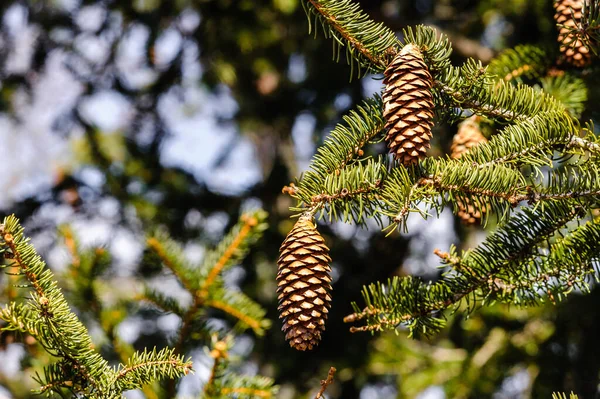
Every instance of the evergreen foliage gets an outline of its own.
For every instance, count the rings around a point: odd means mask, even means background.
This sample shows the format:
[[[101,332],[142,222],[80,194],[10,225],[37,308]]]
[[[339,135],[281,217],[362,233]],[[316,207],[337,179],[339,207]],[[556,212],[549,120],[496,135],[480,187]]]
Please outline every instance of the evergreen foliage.
[[[184,375],[191,371],[191,362],[182,356],[166,350],[158,352],[134,354],[127,364],[114,369],[96,351],[86,328],[70,309],[51,272],[24,235],[23,229],[15,217],[10,216],[5,218],[0,228],[2,252],[12,273],[19,275],[23,281],[20,287],[30,289],[28,299],[20,302],[13,302],[5,306],[0,313],[0,317],[6,324],[2,330],[17,331],[31,335],[58,361],[45,367],[42,373],[38,373],[36,380],[40,385],[39,391],[48,395],[55,393],[70,392],[74,395],[85,394],[92,398],[119,398],[124,390],[141,387],[150,377],[154,380]],[[152,371],[148,376],[138,370]]]
[[[104,248],[81,249],[77,239],[68,226],[61,226],[60,232],[71,257],[67,294],[83,309],[83,318],[99,321],[113,348],[122,360],[116,367],[110,365],[98,352],[86,327],[72,311],[54,276],[26,238],[18,220],[13,216],[6,217],[0,227],[0,251],[6,261],[6,274],[19,277],[14,283],[22,290],[28,289],[28,296],[18,295],[0,311],[3,331],[15,331],[33,337],[49,355],[47,365],[33,377],[39,385],[38,392],[50,397],[55,394],[65,397],[118,398],[127,390],[140,389],[150,393],[155,382],[161,380],[175,380],[193,371],[191,359],[186,358],[185,351],[191,343],[190,330],[211,307],[236,318],[239,331],[250,328],[260,336],[270,324],[264,317],[265,311],[244,294],[225,287],[222,272],[240,262],[265,229],[266,212],[259,210],[243,215],[238,223],[213,251],[209,252],[200,266],[188,264],[179,245],[160,232],[148,238],[148,245],[194,296],[193,304],[186,309],[174,298],[147,287],[142,297],[165,310],[181,316],[182,324],[173,348],[135,350],[118,338],[114,329],[125,316],[121,303],[108,308],[100,298],[98,291],[99,277],[111,262]],[[204,390],[208,397],[230,397],[232,392],[243,398],[270,397],[277,391],[271,379],[259,376],[247,376],[231,373],[230,360],[222,361],[233,344],[232,336],[218,341],[219,332],[214,332],[205,324],[193,336],[207,336],[213,333],[213,345],[220,354],[214,358],[213,373]],[[166,389],[174,395],[172,383]]]
[[[401,41],[391,40],[388,28],[369,20],[357,5],[347,2],[307,0],[305,6],[310,19],[317,19],[336,47],[346,47],[350,65],[359,65],[359,71],[382,72],[401,47],[415,44],[423,53],[426,64],[434,79],[434,100],[437,111],[436,123],[455,123],[473,114],[479,115],[497,128],[489,141],[478,145],[459,159],[431,156],[410,167],[405,167],[375,152],[371,144],[380,140],[384,129],[381,99],[377,95],[344,118],[318,150],[308,170],[290,192],[299,201],[294,210],[316,212],[321,219],[366,225],[368,219],[375,219],[383,229],[391,234],[397,228],[407,232],[407,219],[412,212],[427,217],[448,207],[456,213],[462,203],[468,203],[485,215],[481,223],[498,225],[478,247],[460,251],[452,247],[448,253],[437,250],[444,271],[439,281],[427,283],[413,277],[394,277],[385,283],[375,282],[364,287],[363,294],[364,305],[353,304],[355,311],[344,321],[363,325],[351,327],[351,331],[378,331],[406,326],[410,335],[438,333],[444,326],[449,310],[469,313],[480,307],[500,302],[521,306],[561,301],[573,291],[587,292],[598,277],[600,231],[596,213],[600,193],[599,142],[591,125],[582,129],[580,120],[587,98],[587,88],[581,72],[556,69],[556,52],[529,45],[521,45],[502,53],[485,66],[479,61],[470,58],[462,66],[452,66],[449,59],[452,49],[449,41],[430,27],[420,26],[405,29]],[[599,47],[596,28],[600,22],[597,3],[591,2],[584,13],[583,25],[595,54]]]

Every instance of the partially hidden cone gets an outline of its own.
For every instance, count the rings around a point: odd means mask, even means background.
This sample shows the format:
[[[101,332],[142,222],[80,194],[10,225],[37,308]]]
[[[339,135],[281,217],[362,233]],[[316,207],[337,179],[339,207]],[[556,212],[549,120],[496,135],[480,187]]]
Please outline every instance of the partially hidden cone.
[[[556,10],[555,19],[559,30],[558,41],[560,44],[560,50],[566,62],[576,67],[584,67],[590,64],[591,60],[591,56],[590,51],[585,42],[590,40],[588,37],[584,37],[585,33],[577,30],[581,28],[582,12],[584,4],[584,0],[558,0],[553,4]]]
[[[317,230],[312,215],[304,214],[298,220],[282,244],[278,261],[277,287],[280,317],[283,321],[283,329],[291,347],[303,351],[312,349],[317,346],[325,329],[325,323],[331,304],[331,274],[329,249],[325,244],[324,240]]]
[[[487,140],[481,131],[476,117],[472,117],[460,123],[457,133],[454,135],[451,147],[451,159],[457,159],[472,148],[482,143],[486,143]]]
[[[460,124],[457,132],[453,138],[451,146],[451,159],[457,159],[474,147],[488,141],[482,133],[477,122],[477,117],[471,117]],[[457,215],[463,224],[467,225],[471,225],[481,222],[482,212],[485,212],[485,206],[481,206],[481,212],[475,208],[472,202],[468,197],[463,200],[457,200],[458,211]]]
[[[395,57],[383,73],[385,77],[383,81],[385,87],[382,97],[384,105],[383,113],[386,123],[387,134],[386,139],[389,150],[397,160],[406,166],[414,164],[425,157],[432,135],[434,105],[432,92],[433,80],[421,53],[418,47],[412,44],[407,44]]]

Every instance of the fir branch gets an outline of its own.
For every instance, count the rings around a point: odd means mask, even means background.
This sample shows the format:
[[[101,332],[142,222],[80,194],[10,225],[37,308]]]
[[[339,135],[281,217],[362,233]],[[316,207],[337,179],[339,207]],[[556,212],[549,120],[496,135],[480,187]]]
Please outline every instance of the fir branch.
[[[265,328],[268,328],[271,323],[264,319],[266,314],[265,310],[241,292],[237,292],[230,289],[223,289],[214,291],[211,296],[203,305],[218,309],[232,316],[241,322],[243,327],[252,329],[256,334],[260,336],[264,334]]]
[[[23,235],[23,230],[15,216],[8,216],[0,227],[0,246],[8,247],[12,255],[12,265],[22,272],[35,292],[25,306],[31,306],[32,311],[37,313],[45,323],[38,323],[40,343],[50,352],[74,365],[81,378],[97,392],[102,392],[101,382],[106,380],[112,374],[106,361],[99,354],[94,351],[92,342],[86,328],[71,311],[68,304],[53,278],[53,274],[46,266],[33,247]]]
[[[531,79],[535,79],[543,77],[550,65],[551,60],[546,51],[539,47],[531,45],[518,45],[513,48],[505,50],[491,61],[488,66],[488,72],[505,81],[516,81],[521,82],[523,77]]]
[[[486,143],[482,143],[464,154],[461,161],[477,164],[479,168],[485,168],[499,164],[504,164],[518,168],[525,164],[535,167],[552,165],[550,157],[555,149],[571,145],[574,141],[576,128],[570,118],[566,118],[563,112],[550,112],[538,114],[528,120],[507,126],[498,134],[494,136]]]
[[[372,284],[363,289],[363,298],[367,306],[362,310],[354,303],[355,312],[344,319],[346,323],[366,319],[366,325],[362,327],[352,327],[351,332],[366,331],[378,331],[388,328],[395,328],[402,323],[407,325],[412,334],[417,333],[430,334],[439,330],[444,324],[441,311],[465,301],[470,309],[480,301],[484,301],[500,288],[505,280],[518,281],[524,264],[535,257],[538,246],[543,243],[558,230],[562,228],[575,217],[582,215],[582,208],[560,203],[551,203],[534,211],[524,208],[522,213],[516,215],[489,237],[476,249],[466,252],[462,257],[448,256],[452,261],[452,268],[436,284],[426,284],[412,278],[394,278],[388,281],[388,285]]]
[[[526,190],[527,185],[521,173],[505,166],[497,165],[482,169],[478,168],[471,163],[466,161],[460,160],[451,161],[440,159],[427,159],[421,163],[421,169],[418,175],[412,175],[401,170],[391,172],[379,197],[382,205],[380,212],[390,218],[395,225],[402,226],[409,212],[425,213],[416,206],[421,201],[425,201],[437,207],[440,200],[451,201],[455,204],[468,198],[486,197],[486,206],[493,210],[500,215],[505,216],[516,203],[514,197]],[[449,194],[447,199],[439,196],[443,193]]]
[[[588,98],[588,90],[583,79],[570,73],[565,73],[559,76],[547,76],[540,79],[540,82],[543,90],[554,97],[564,105],[566,109],[573,118],[579,118],[584,110],[586,102]]]
[[[254,228],[259,224],[259,220],[255,216],[244,214],[240,219],[242,224],[238,231],[234,233],[233,238],[227,239],[227,244],[224,250],[219,248],[221,255],[217,261],[213,265],[210,269],[200,289],[200,293],[199,295],[204,297],[207,295],[208,289],[225,267],[236,262],[243,257],[244,253],[240,248]]]
[[[328,175],[322,184],[317,183],[313,186],[304,185],[304,195],[310,195],[310,207],[313,211],[320,210],[320,219],[326,215],[330,221],[334,219],[359,223],[363,221],[365,217],[377,217],[376,210],[379,199],[377,195],[383,185],[387,172],[386,167],[387,161],[380,157],[376,160],[370,159],[365,162],[358,162],[343,169],[339,175]],[[299,211],[304,208],[294,208]]]
[[[194,291],[197,286],[195,279],[195,274],[187,265],[183,255],[183,250],[179,244],[173,240],[162,230],[157,230],[147,238],[146,243],[149,249],[156,254],[163,264],[176,275],[186,290],[190,291]]]
[[[6,325],[2,327],[2,331],[17,331],[28,334],[35,338],[37,342],[40,341],[40,328],[35,320],[36,316],[35,317],[33,311],[30,307],[26,307],[23,303],[10,302],[1,309],[0,310],[0,319],[4,321]]]
[[[311,169],[323,177],[329,174],[338,174],[356,155],[360,156],[361,150],[366,144],[377,136],[383,131],[385,123],[382,113],[383,104],[380,95],[375,95],[374,97],[366,100],[364,102],[342,118],[343,122],[336,125],[323,144],[317,151],[311,164]]]
[[[387,64],[385,55],[388,49],[398,47],[398,41],[394,33],[381,23],[375,23],[362,11],[358,5],[350,0],[307,0],[302,2],[309,20],[309,35],[313,29],[311,21],[313,17],[321,22],[325,36],[333,38],[334,52],[334,58],[339,61],[339,52],[342,47],[346,47],[346,58],[351,67],[351,76],[354,76],[354,63],[358,68],[356,76],[360,77],[369,72],[377,73],[383,71]]]
[[[236,301],[228,302],[226,298],[231,299],[233,298],[223,294],[221,280],[223,271],[240,261],[245,257],[249,250],[250,246],[258,240],[267,226],[265,222],[267,215],[263,210],[258,210],[241,215],[239,221],[221,241],[218,246],[207,254],[200,267],[193,269],[186,266],[185,270],[189,270],[188,281],[194,281],[188,289],[193,299],[192,303],[182,317],[182,322],[175,346],[177,352],[180,352],[191,328],[195,316],[203,306],[207,306],[207,300],[217,300],[216,304],[226,308],[230,313],[247,319],[257,334],[261,334],[267,323],[262,321],[265,313],[262,308],[246,297],[242,298],[236,297]],[[224,303],[234,308],[225,307]],[[241,308],[234,309],[237,305]]]
[[[322,380],[321,383],[321,388],[317,394],[316,393],[315,399],[322,399],[324,393],[328,386],[332,384],[335,375],[336,369],[335,367],[330,367],[326,380]]]
[[[216,335],[213,339],[213,348],[210,352],[210,356],[214,359],[209,378],[203,389],[203,396],[211,397],[217,393],[217,389],[215,385],[216,380],[219,376],[219,369],[222,365],[222,363],[228,356],[228,351],[231,344],[231,339],[221,340],[215,341]]]
[[[135,353],[127,362],[125,366],[121,365],[117,371],[111,383],[118,391],[138,388],[145,384],[156,380],[168,378],[174,378],[180,375],[186,375],[193,371],[191,360],[186,361],[182,355],[176,355],[174,349],[165,348],[157,352],[155,347],[151,352],[145,350],[141,353]]]
[[[233,343],[231,337],[220,339],[214,334],[209,356],[214,359],[209,378],[203,389],[202,398],[211,399],[223,399],[234,397],[241,399],[274,398],[278,390],[273,384],[273,380],[269,378],[260,376],[246,376],[231,372],[231,366],[228,353]]]
[[[165,375],[172,377],[186,371],[190,364],[186,366],[161,364],[162,356],[172,352],[166,349],[158,353],[133,354],[132,362],[136,359],[146,363],[123,370],[120,374],[109,366],[107,361],[96,352],[86,328],[71,310],[56,282],[53,275],[23,233],[23,229],[14,216],[8,216],[0,227],[0,247],[9,250],[11,255],[9,265],[18,268],[23,276],[27,279],[32,290],[30,299],[23,303],[11,303],[0,312],[0,316],[8,325],[3,328],[24,331],[32,335],[49,354],[60,359],[58,363],[44,367],[43,376],[36,373],[35,380],[40,384],[42,392],[60,392],[64,387],[76,395],[84,395],[93,399],[100,398],[104,399],[120,397],[124,389],[140,388],[143,383],[152,381]],[[94,259],[98,251],[93,251],[91,257],[80,257],[81,261],[77,270],[81,271],[85,280],[84,287],[88,285],[87,280],[93,277],[98,268]],[[96,311],[101,312],[99,306]]]
[[[147,301],[166,312],[169,312],[177,315],[181,317],[184,315],[185,311],[181,307],[179,303],[176,299],[167,296],[159,292],[148,287],[145,287],[144,293],[140,295],[138,299]]]
[[[343,117],[343,122],[337,124],[314,156],[310,166],[311,170],[304,173],[298,187],[294,186],[289,194],[299,199],[301,203],[311,207],[315,206],[315,196],[321,194],[320,188],[328,177],[339,176],[355,157],[364,155],[362,148],[369,142],[376,139],[383,130],[385,123],[382,112],[383,107],[382,100],[379,96],[366,100],[353,111]]]

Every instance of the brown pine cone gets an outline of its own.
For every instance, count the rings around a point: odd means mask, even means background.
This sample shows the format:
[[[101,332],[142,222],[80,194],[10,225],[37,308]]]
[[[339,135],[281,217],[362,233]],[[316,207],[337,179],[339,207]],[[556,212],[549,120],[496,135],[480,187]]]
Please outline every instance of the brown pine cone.
[[[477,117],[474,116],[462,122],[459,126],[459,128],[453,139],[451,146],[451,159],[457,159],[472,148],[482,143],[488,142],[481,132],[477,121]],[[463,200],[457,200],[458,211],[457,214],[463,224],[470,225],[480,223],[482,215],[486,210],[484,205],[481,208],[481,212],[475,209],[471,201],[467,197]]]
[[[560,50],[566,62],[576,67],[584,67],[590,64],[591,60],[590,50],[586,45],[584,39],[589,39],[582,37],[586,33],[582,33],[573,30],[581,27],[582,12],[584,0],[558,0],[553,4],[556,9],[555,18],[559,30],[558,41],[560,44]]]
[[[454,135],[451,147],[451,159],[457,159],[470,149],[481,143],[486,143],[488,139],[482,134],[478,124],[474,118],[469,118],[459,124],[458,132]]]
[[[317,346],[321,338],[321,332],[325,330],[325,323],[331,303],[330,293],[332,289],[331,285],[329,248],[325,245],[324,240],[317,230],[311,215],[306,214],[300,217],[282,244],[278,261],[277,288],[280,316],[283,321],[283,330],[290,345],[297,350],[310,350]]]
[[[397,160],[406,166],[414,164],[425,157],[432,135],[431,131],[433,124],[433,110],[434,106],[432,92],[433,80],[423,59],[421,52],[418,47],[412,44],[407,44],[395,57],[385,70],[383,83],[385,87],[382,97],[384,104],[383,114],[386,121],[385,127],[388,131],[386,139],[389,150]]]

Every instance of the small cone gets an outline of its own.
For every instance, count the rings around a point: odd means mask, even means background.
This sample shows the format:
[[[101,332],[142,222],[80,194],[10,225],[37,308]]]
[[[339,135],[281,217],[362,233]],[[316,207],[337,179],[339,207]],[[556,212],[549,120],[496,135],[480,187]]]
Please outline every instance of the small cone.
[[[576,67],[584,67],[590,64],[591,60],[590,49],[586,46],[581,33],[571,30],[581,27],[582,12],[584,0],[558,0],[553,4],[556,10],[555,19],[559,30],[558,41],[560,44],[560,50],[566,62]]]
[[[432,135],[431,131],[433,124],[433,110],[434,106],[432,93],[433,79],[429,72],[418,47],[408,43],[395,57],[385,70],[383,83],[385,87],[382,97],[384,105],[383,115],[386,120],[385,126],[388,131],[386,139],[389,150],[397,160],[406,166],[414,164],[425,157]]]
[[[453,139],[451,146],[451,159],[458,159],[471,148],[477,146],[478,144],[488,142],[484,135],[483,135],[475,118],[470,118],[460,123],[458,130]]]
[[[451,146],[451,159],[457,159],[472,148],[488,141],[483,135],[476,120],[476,117],[472,117],[461,123],[458,130],[453,139]],[[467,197],[463,200],[457,200],[458,211],[457,214],[463,224],[468,225],[472,225],[481,222],[482,212],[485,212],[485,207],[481,206],[481,212],[476,209]]]
[[[317,346],[321,338],[321,332],[325,330],[325,323],[331,303],[330,293],[332,289],[331,285],[329,248],[325,245],[324,240],[317,230],[311,215],[303,215],[298,220],[282,244],[278,261],[277,288],[280,316],[283,321],[283,329],[291,347],[303,351],[312,349]]]

